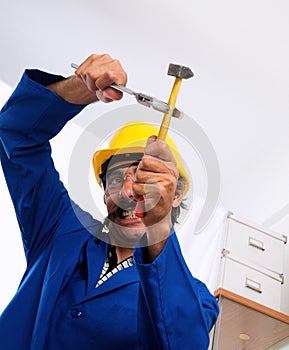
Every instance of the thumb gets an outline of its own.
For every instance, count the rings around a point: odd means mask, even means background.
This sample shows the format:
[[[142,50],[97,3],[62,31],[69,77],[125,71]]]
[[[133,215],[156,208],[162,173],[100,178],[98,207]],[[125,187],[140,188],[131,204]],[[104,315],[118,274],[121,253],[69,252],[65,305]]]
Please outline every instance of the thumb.
[[[155,135],[151,135],[147,140],[146,146],[147,146],[153,143],[157,140],[157,136]]]

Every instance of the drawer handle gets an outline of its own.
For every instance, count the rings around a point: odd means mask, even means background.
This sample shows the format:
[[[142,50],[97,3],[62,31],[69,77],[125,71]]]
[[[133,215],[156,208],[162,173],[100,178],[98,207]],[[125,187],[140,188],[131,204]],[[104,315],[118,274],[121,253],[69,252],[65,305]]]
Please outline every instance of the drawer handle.
[[[261,294],[262,292],[261,287],[261,283],[256,282],[248,278],[246,278],[245,285],[245,287]]]
[[[258,240],[252,237],[249,237],[249,241],[248,242],[249,246],[251,246],[262,251],[265,251],[264,244],[264,242]]]

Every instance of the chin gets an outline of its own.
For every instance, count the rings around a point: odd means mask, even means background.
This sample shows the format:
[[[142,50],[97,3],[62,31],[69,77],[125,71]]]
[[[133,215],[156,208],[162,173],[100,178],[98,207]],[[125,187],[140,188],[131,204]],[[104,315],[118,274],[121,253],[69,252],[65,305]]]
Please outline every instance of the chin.
[[[110,230],[110,234],[109,232],[111,242],[115,245],[120,247],[133,248],[134,248],[141,238],[142,238],[146,231],[144,224],[142,222],[128,223],[118,222],[118,220],[114,221],[116,222],[111,222],[109,226]]]

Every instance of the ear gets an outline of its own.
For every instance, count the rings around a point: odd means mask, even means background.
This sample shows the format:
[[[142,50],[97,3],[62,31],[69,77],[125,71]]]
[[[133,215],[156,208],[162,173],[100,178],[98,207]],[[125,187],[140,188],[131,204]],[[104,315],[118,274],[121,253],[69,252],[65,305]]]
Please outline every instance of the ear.
[[[183,197],[183,192],[182,190],[178,190],[178,192],[177,190],[174,198],[172,207],[177,207],[181,204]]]
[[[175,196],[173,202],[173,208],[175,208],[179,206],[181,204],[184,197],[184,191],[186,187],[186,184],[184,178],[180,176],[178,180],[177,185]]]
[[[173,207],[178,207],[181,203],[183,199],[184,195],[183,190],[181,189],[176,189],[176,191],[172,206]]]

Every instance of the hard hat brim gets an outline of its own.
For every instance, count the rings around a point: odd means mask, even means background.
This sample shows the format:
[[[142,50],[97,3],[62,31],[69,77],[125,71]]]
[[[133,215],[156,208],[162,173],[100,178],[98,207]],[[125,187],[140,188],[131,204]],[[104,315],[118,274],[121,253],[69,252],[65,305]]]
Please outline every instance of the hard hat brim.
[[[135,147],[113,148],[101,149],[95,152],[92,158],[95,177],[100,187],[102,187],[100,176],[102,173],[102,165],[113,156],[118,155],[126,155],[124,154],[130,155],[134,153],[143,153],[144,151],[144,147],[140,146]],[[182,173],[181,169],[179,169],[181,177],[182,175],[186,181],[185,187],[184,190],[184,194],[187,194],[189,188],[189,184],[188,177],[186,172]]]
[[[113,156],[120,154],[123,154],[142,153],[144,152],[144,147],[139,146],[137,147],[132,147],[116,148],[112,148],[102,149],[95,152],[93,156],[93,166],[96,180],[101,187],[101,183],[100,176],[102,172],[102,164],[103,164],[109,159]]]

